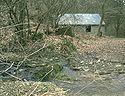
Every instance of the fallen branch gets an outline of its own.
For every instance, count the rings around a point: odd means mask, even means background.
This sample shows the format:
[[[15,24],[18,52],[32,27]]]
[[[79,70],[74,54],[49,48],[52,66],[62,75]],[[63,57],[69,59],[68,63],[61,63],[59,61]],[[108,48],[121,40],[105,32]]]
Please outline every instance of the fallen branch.
[[[11,69],[14,64],[14,62],[10,65],[11,66],[6,69],[2,71],[0,71],[1,74],[6,72],[10,69]]]
[[[11,25],[9,26],[1,27],[0,30],[8,28],[10,28],[24,24],[25,25],[29,24],[27,23],[21,23],[19,24]],[[30,23],[34,25],[36,24],[34,23]]]
[[[88,84],[80,90],[73,95],[74,96],[76,96],[82,91],[90,85],[94,83],[96,81],[94,80]]]
[[[37,53],[46,47],[47,47],[45,42],[43,46],[43,47],[28,55],[24,57],[24,59],[17,64],[17,70],[26,60],[27,59],[31,56]]]
[[[100,75],[105,75],[110,74],[114,72],[114,73],[123,74],[125,73],[125,67],[124,69],[120,68],[122,69],[115,69],[104,71],[97,73]]]
[[[32,96],[34,92],[35,92],[39,85],[37,85],[29,94],[29,95],[26,94],[25,96]]]
[[[42,77],[41,81],[49,74],[53,71],[53,67],[52,65],[52,69],[48,72]]]
[[[20,81],[24,81],[24,80],[16,76],[14,76],[14,75],[7,72],[5,72],[6,74]],[[25,79],[25,81],[26,81],[26,80]]]

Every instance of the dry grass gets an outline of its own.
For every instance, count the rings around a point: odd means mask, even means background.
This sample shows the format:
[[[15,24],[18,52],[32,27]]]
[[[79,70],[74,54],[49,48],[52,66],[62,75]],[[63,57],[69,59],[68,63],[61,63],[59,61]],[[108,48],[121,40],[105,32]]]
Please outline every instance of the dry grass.
[[[40,82],[28,82],[14,81],[16,82],[12,81],[10,82],[0,82],[0,96],[66,96],[66,91],[63,91],[63,89],[59,88],[55,85],[51,83],[47,82],[48,83]]]

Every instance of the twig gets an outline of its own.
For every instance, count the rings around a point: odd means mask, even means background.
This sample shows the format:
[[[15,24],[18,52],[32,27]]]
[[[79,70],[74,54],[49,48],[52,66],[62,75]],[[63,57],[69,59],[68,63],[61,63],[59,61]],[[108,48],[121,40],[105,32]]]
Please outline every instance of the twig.
[[[16,35],[17,41],[17,42],[20,46],[26,56],[25,48],[24,50],[24,48],[20,42],[19,41],[18,37]]]
[[[74,96],[76,96],[82,91],[90,85],[94,83],[96,81],[94,80],[91,82],[80,90],[73,95]]]
[[[53,67],[52,65],[52,69],[43,76],[41,80],[42,80],[49,74],[53,71]]]
[[[27,56],[27,58],[37,53],[46,47],[46,43],[44,43],[43,47],[30,54]]]
[[[7,72],[5,72],[6,74],[18,80],[23,81],[22,79],[9,73]]]
[[[44,96],[50,92],[48,91],[44,93],[40,96]]]
[[[35,92],[39,85],[38,85],[29,93],[31,94],[25,96],[30,96]]]
[[[23,60],[17,64],[17,70],[26,60],[27,59],[31,56],[37,53],[46,47],[46,43],[44,43],[43,47],[30,54],[26,56],[25,56]]]
[[[15,32],[16,34],[23,31],[27,31],[28,29],[27,27],[26,29],[20,30]],[[35,29],[37,27],[34,27],[30,29]]]
[[[17,26],[24,24],[27,25],[29,23],[19,23],[21,24],[10,25],[12,26],[1,27],[0,30],[3,29],[9,28]],[[30,23],[33,24],[35,23]]]
[[[1,74],[6,72],[10,69],[11,69],[14,64],[14,62],[10,65],[11,66],[6,69],[2,71],[0,71]]]

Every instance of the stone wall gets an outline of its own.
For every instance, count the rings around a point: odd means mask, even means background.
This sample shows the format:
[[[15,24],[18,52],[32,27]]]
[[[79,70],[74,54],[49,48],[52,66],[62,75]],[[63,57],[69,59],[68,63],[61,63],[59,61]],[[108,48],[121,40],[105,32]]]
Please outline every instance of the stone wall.
[[[86,26],[72,26],[73,31],[76,32],[84,32],[85,34],[89,34],[96,35],[98,31],[98,27],[100,26],[91,26],[91,32],[86,32]],[[105,33],[105,26],[102,26],[101,30],[104,35]]]

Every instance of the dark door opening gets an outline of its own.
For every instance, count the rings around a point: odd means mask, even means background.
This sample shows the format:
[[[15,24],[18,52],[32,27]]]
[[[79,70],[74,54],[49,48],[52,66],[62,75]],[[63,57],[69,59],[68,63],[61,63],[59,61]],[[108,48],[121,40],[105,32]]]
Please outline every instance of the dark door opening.
[[[91,32],[91,25],[87,25],[86,28],[86,32]]]

